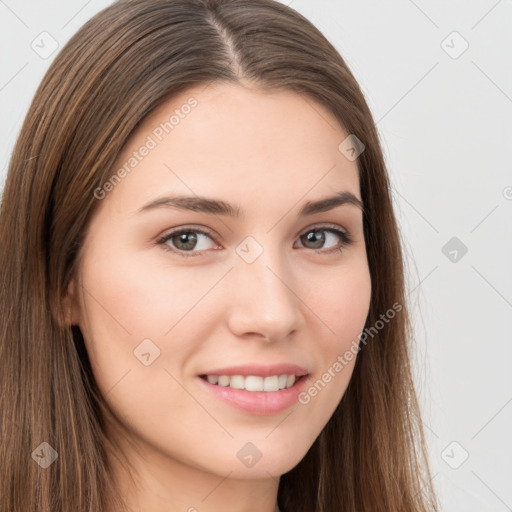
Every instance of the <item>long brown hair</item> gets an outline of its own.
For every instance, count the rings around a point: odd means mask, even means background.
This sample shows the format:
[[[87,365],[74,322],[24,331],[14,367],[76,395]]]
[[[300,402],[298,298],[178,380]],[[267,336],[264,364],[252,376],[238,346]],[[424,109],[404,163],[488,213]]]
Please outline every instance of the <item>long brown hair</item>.
[[[389,181],[375,124],[358,84],[339,53],[311,23],[293,9],[271,0],[120,0],[96,15],[76,33],[54,60],[35,94],[10,161],[0,212],[0,426],[0,510],[12,512],[97,512],[107,509],[124,510],[111,481],[106,454],[116,447],[103,428],[110,412],[95,383],[79,327],[66,325],[62,298],[76,272],[87,226],[99,202],[93,192],[110,178],[117,156],[143,118],[175,94],[199,83],[248,81],[264,90],[289,89],[327,107],[345,130],[363,142],[365,149],[358,159],[361,197],[365,206],[364,229],[372,286],[371,306],[365,327],[377,331],[358,354],[351,381],[334,414],[301,462],[279,480],[278,502],[282,512],[425,512],[439,509],[432,486],[420,414],[410,364],[411,327],[404,292],[404,267],[400,237],[393,209]],[[374,327],[394,303],[403,307],[381,330]],[[49,456],[51,446],[59,458],[45,469],[35,462],[38,454]]]

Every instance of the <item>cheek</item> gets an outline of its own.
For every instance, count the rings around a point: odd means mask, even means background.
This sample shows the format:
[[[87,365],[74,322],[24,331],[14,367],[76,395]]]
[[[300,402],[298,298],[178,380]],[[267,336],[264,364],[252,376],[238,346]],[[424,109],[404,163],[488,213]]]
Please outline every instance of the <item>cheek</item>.
[[[117,324],[123,328],[124,332],[140,337],[147,337],[151,335],[162,337],[183,318],[192,313],[196,305],[205,297],[225,272],[225,268],[220,265],[210,265],[206,267],[189,265],[165,264],[164,250],[161,249],[162,254],[156,253],[149,258],[143,254],[127,256],[128,251],[118,254],[112,253],[108,259],[97,260],[96,265],[93,258],[84,271],[84,282],[91,292],[89,302],[97,301],[104,311],[98,316],[106,319],[109,324]]]
[[[324,349],[326,354],[333,351],[346,350],[353,340],[358,340],[358,336],[363,329],[369,311],[371,296],[371,280],[367,264],[362,263],[341,269],[334,277],[323,279],[322,288],[315,291],[310,291],[310,297],[314,297],[314,303],[312,307],[324,324],[326,335],[322,338],[325,344]]]
[[[212,307],[208,295],[225,273],[225,267],[221,266],[166,268],[161,261],[157,264],[137,256],[122,258],[113,251],[103,250],[102,254],[110,254],[109,259],[91,256],[83,267],[82,278],[84,292],[82,309],[85,313],[80,326],[84,335],[92,364],[99,383],[103,380],[104,388],[115,382],[130,369],[139,369],[143,364],[139,357],[150,352],[144,357],[166,368],[180,368],[193,354],[198,347],[193,344],[207,338],[207,310]]]
[[[309,425],[313,430],[322,428],[336,408],[350,381],[357,357],[359,344],[359,336],[363,330],[369,310],[371,297],[371,280],[367,265],[362,264],[343,269],[335,279],[324,280],[323,293],[310,291],[310,297],[315,298],[311,309],[317,314],[321,321],[318,325],[323,334],[315,337],[317,360],[316,370],[314,378],[299,398],[299,403],[308,408],[317,423]]]

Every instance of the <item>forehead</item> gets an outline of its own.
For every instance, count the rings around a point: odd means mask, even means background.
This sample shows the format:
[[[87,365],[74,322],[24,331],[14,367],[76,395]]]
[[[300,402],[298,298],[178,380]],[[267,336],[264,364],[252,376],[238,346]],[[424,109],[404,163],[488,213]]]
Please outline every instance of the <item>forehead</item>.
[[[215,83],[191,88],[172,97],[148,116],[131,137],[117,160],[114,172],[123,168],[125,177],[108,196],[120,207],[129,201],[131,209],[165,192],[218,196],[225,195],[242,201],[258,198],[262,202],[266,197],[270,201],[297,200],[309,194],[314,198],[343,188],[359,196],[359,181],[356,161],[351,161],[337,148],[348,135],[335,118],[327,109],[309,98],[290,91],[267,91],[226,83]]]

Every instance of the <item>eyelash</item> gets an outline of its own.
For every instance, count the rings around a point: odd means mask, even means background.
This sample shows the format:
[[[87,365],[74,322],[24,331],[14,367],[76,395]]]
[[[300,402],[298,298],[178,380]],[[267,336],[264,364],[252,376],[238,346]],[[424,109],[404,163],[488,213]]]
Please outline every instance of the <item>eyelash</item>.
[[[198,233],[207,236],[214,241],[213,233],[201,229],[189,227],[191,228],[180,228],[165,235],[156,241],[158,245],[162,245],[163,249],[170,252],[178,255],[182,257],[191,257],[200,256],[203,251],[184,251],[172,248],[166,244],[167,241],[174,237],[184,233]],[[330,254],[353,243],[353,239],[349,233],[333,226],[327,225],[323,225],[321,226],[315,226],[308,229],[299,235],[299,237],[311,232],[318,232],[324,231],[333,233],[341,239],[341,243],[339,245],[326,250],[318,249],[311,249],[311,251],[321,254]]]

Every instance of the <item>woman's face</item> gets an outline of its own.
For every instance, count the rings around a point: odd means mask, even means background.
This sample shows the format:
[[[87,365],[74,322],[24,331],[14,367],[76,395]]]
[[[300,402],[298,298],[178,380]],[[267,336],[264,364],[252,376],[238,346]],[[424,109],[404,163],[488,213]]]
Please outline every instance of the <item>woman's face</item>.
[[[352,374],[355,359],[342,358],[347,351],[354,353],[369,310],[371,287],[360,208],[353,202],[316,203],[343,193],[361,199],[356,161],[340,145],[348,136],[324,107],[292,92],[265,93],[231,84],[213,84],[190,89],[173,98],[144,120],[116,163],[117,178],[95,193],[99,204],[89,227],[81,255],[78,283],[71,284],[70,295],[73,299],[72,322],[80,325],[98,387],[146,461],[234,478],[265,478],[286,473],[302,459],[339,404]],[[345,232],[353,242],[346,243]]]

